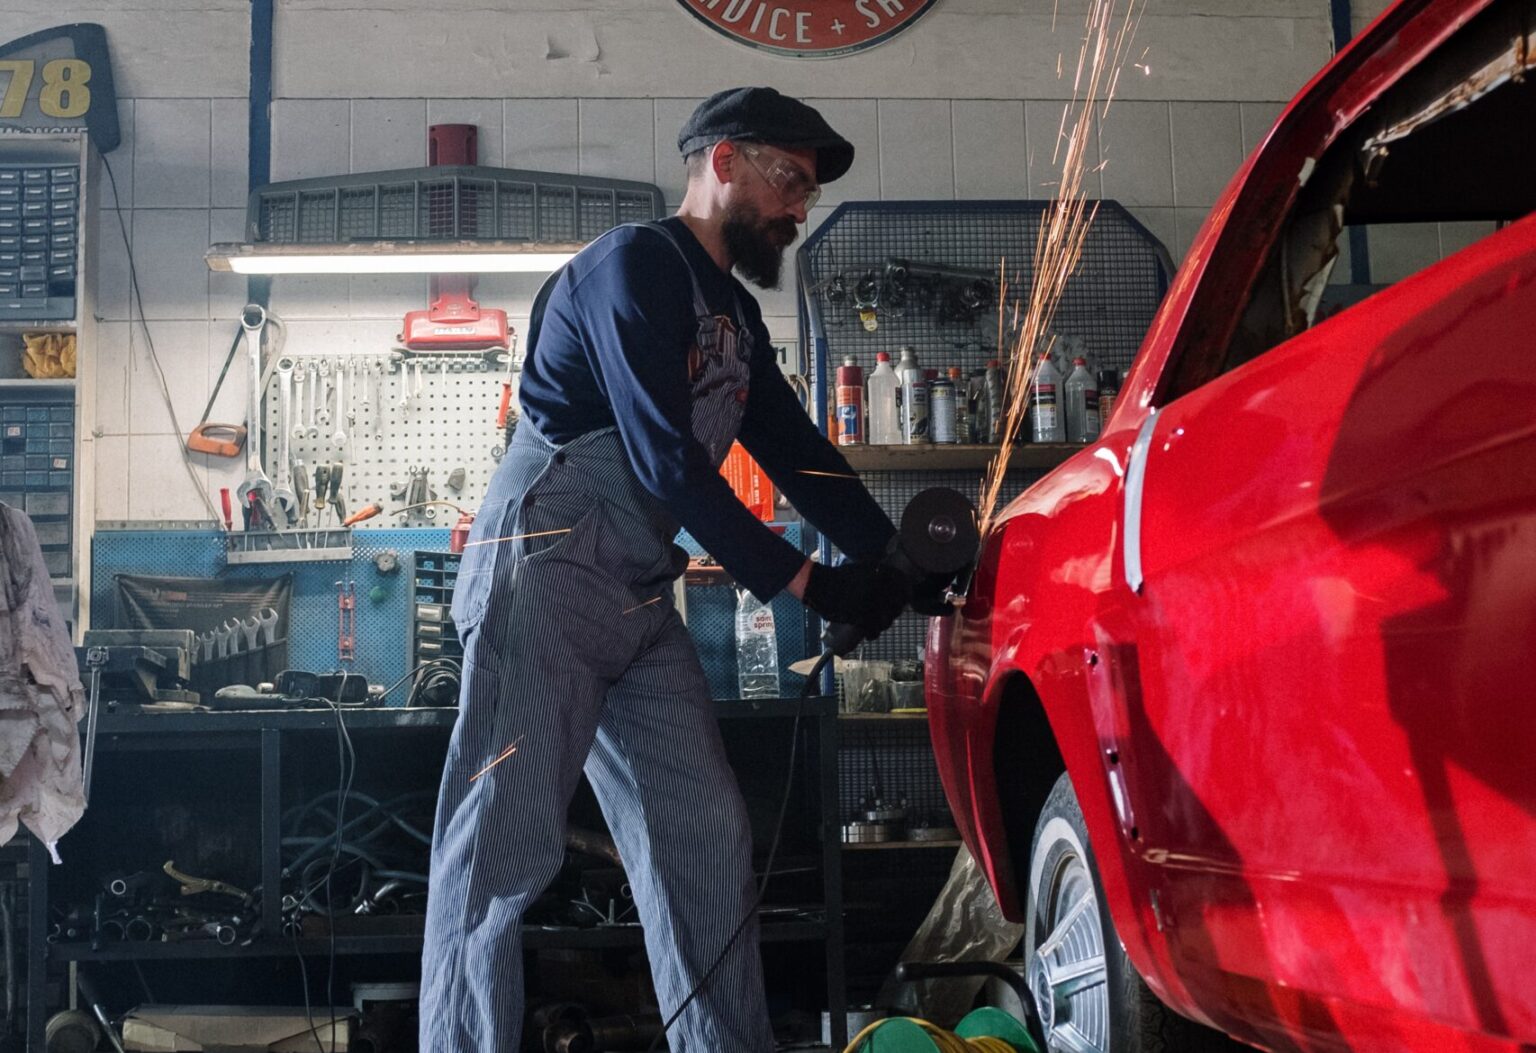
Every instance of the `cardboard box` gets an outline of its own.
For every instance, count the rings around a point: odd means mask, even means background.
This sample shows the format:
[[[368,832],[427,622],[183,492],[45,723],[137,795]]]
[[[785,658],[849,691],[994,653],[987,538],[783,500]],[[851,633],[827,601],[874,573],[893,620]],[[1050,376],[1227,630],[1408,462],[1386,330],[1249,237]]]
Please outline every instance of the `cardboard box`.
[[[182,1053],[189,1050],[205,1053],[315,1053],[317,1045],[328,1053],[343,1053],[348,1047],[354,1010],[350,1007],[316,1007],[307,1013],[304,1007],[232,1006],[147,1006],[135,1009],[123,1020],[123,1048],[141,1053]]]

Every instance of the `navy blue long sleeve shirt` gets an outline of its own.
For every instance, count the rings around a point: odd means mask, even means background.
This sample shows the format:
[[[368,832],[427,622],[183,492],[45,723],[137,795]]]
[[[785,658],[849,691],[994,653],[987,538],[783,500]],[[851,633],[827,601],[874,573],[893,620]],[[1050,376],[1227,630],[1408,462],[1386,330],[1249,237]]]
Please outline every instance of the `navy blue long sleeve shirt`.
[[[594,430],[616,426],[641,484],[668,507],[676,520],[739,582],[764,601],[780,591],[797,574],[805,556],[758,520],[736,497],[692,432],[688,359],[697,331],[692,284],[679,252],[657,231],[632,226],[612,232],[573,260],[560,275],[548,299],[537,341],[524,366],[520,391],[521,411],[551,443],[562,444]],[[756,301],[734,277],[722,271],[678,217],[663,220],[687,255],[711,312],[737,318],[753,335],[750,376],[739,440],[798,511],[853,559],[879,559],[895,529],[838,451],[814,426],[779,369]]]

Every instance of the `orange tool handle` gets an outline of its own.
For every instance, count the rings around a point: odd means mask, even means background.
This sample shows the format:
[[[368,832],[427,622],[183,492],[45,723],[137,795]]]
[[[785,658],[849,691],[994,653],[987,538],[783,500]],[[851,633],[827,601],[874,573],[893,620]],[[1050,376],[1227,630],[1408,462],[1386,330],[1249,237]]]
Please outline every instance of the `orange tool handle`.
[[[496,421],[497,429],[504,429],[506,426],[512,391],[512,386],[510,382],[503,382],[500,403]]]
[[[231,458],[239,456],[245,444],[247,433],[246,427],[242,425],[204,422],[196,426],[189,435],[186,441],[186,447],[190,450],[208,455]]]
[[[227,531],[232,532],[232,513],[231,494],[228,487],[220,488],[220,496],[222,508],[223,518]]]
[[[378,503],[370,503],[352,514],[343,520],[343,526],[351,526],[379,515],[382,511],[382,506]]]

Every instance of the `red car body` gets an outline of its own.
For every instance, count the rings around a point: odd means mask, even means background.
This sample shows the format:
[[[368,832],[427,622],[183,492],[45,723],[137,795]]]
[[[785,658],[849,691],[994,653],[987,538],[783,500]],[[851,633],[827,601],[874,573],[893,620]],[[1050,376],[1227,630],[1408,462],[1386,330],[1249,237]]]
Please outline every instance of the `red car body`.
[[[1159,998],[1176,1011],[1267,1049],[1536,1051],[1536,569],[1536,218],[1527,217],[1212,379],[1179,391],[1179,363],[1229,335],[1310,164],[1384,92],[1489,6],[1489,0],[1410,0],[1389,10],[1301,91],[1213,208],[1154,320],[1104,434],[1013,501],[987,538],[963,609],[930,625],[928,683],[931,731],[942,778],[964,838],[1012,918],[1023,918],[1031,766],[1062,765],[1081,804],[1108,908],[1130,960]]]

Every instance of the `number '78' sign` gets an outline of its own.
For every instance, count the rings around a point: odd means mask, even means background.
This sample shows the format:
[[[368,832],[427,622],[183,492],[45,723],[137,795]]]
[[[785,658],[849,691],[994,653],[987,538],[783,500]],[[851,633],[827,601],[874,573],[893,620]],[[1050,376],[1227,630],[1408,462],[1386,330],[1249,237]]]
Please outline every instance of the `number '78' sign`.
[[[110,62],[103,28],[95,24],[78,23],[47,29],[0,46],[0,133],[45,132],[85,127],[103,153],[117,147],[120,138]]]

